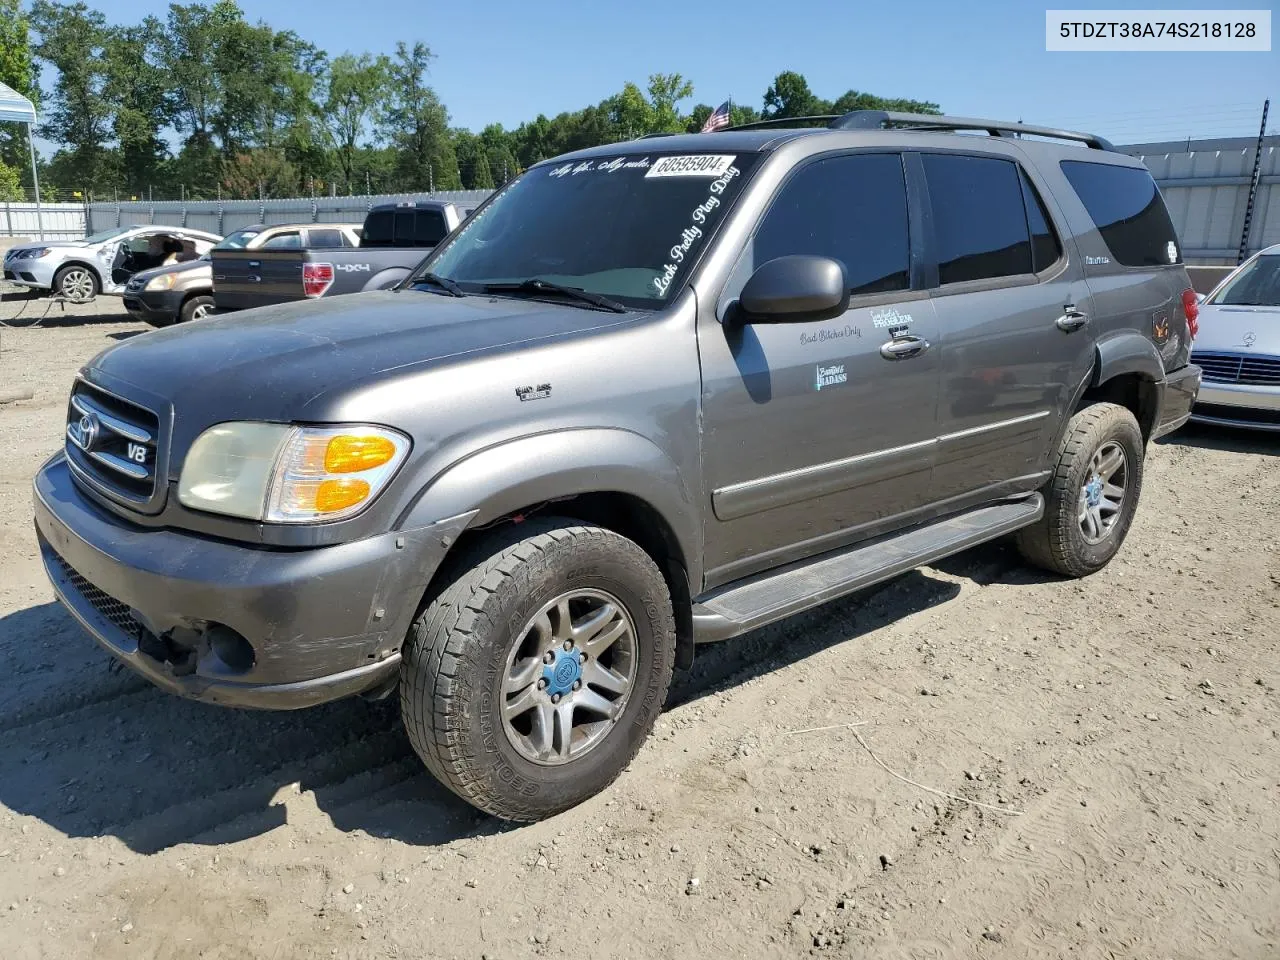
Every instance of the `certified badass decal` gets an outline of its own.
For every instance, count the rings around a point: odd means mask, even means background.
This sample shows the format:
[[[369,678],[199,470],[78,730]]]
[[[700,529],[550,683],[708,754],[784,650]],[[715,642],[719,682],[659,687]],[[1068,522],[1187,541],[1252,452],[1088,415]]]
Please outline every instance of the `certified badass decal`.
[[[660,157],[645,174],[645,178],[683,176],[716,178],[721,177],[730,167],[737,155],[682,155]]]
[[[816,365],[815,382],[815,390],[820,391],[824,388],[846,383],[847,377],[844,364],[826,365]]]

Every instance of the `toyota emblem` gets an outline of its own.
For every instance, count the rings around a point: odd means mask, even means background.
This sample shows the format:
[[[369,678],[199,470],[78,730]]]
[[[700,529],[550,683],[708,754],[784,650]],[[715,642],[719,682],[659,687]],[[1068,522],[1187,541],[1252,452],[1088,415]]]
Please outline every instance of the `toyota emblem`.
[[[79,424],[80,444],[86,450],[91,449],[96,440],[99,429],[99,425],[97,417],[91,414],[85,414],[80,419]]]

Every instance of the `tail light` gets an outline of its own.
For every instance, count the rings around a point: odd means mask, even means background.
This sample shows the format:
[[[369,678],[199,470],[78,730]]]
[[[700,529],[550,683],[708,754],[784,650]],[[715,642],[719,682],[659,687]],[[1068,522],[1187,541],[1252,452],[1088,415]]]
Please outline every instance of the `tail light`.
[[[332,264],[326,263],[303,263],[303,287],[305,298],[317,298],[323,296],[334,281],[334,268]]]
[[[1195,289],[1188,288],[1182,292],[1182,302],[1190,336],[1194,340],[1198,334],[1198,327],[1199,305]]]

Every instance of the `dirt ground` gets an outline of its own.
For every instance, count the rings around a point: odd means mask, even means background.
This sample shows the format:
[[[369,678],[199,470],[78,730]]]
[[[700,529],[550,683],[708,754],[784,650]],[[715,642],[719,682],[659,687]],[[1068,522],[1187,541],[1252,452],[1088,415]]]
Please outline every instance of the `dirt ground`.
[[[633,766],[608,793],[547,823],[514,829],[477,815],[430,780],[412,754],[391,707],[350,701],[296,714],[234,712],[178,700],[118,671],[55,603],[37,558],[29,504],[30,476],[60,444],[66,393],[75,370],[101,349],[144,330],[101,302],[24,330],[0,329],[0,388],[32,386],[34,400],[0,406],[0,949],[2,958],[300,958],[718,957],[722,956],[1259,958],[1280,956],[1280,437],[1188,429],[1151,448],[1142,508],[1126,546],[1107,571],[1084,582],[1057,581],[1023,567],[1005,544],[980,549],[702,654],[693,672],[679,676],[668,711]],[[18,310],[0,303],[0,322]]]

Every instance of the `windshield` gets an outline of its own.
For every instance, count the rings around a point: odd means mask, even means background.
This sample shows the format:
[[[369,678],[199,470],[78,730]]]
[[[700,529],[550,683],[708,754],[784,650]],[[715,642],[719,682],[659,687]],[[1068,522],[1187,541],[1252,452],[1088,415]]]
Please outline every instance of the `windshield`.
[[[226,237],[215,245],[214,249],[221,250],[225,250],[244,249],[253,238],[259,235],[260,231],[254,230],[240,230]]]
[[[1258,257],[1246,266],[1210,301],[1215,304],[1230,305],[1280,306],[1280,254]]]
[[[113,239],[131,231],[134,227],[119,227],[93,234],[85,238],[83,242],[89,244],[96,244],[105,242]]]
[[[418,269],[415,276],[431,273],[456,282],[466,293],[482,292],[487,285],[518,283],[533,278],[602,295],[632,307],[657,308],[674,297],[761,158],[755,153],[706,155],[635,154],[545,165],[532,168],[480,211]]]

